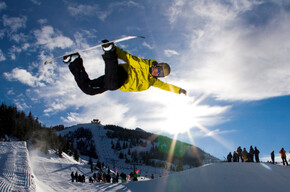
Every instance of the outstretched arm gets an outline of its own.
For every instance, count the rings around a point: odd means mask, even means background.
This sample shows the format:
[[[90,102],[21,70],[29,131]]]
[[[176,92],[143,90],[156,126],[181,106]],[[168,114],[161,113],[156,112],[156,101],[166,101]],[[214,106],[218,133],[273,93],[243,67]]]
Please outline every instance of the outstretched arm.
[[[177,94],[183,94],[187,95],[187,94],[186,90],[183,89],[174,85],[163,82],[161,80],[157,79],[156,80],[153,85],[153,86],[164,90],[167,91],[173,92]]]

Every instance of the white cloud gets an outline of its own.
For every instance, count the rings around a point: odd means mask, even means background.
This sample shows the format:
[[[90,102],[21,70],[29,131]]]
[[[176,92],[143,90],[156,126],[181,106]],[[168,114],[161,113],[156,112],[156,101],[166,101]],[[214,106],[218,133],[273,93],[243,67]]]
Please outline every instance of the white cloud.
[[[110,3],[105,7],[101,7],[97,4],[87,5],[89,4],[69,4],[68,7],[68,12],[73,16],[78,16],[92,17],[96,17],[102,21],[105,21],[112,13],[114,11],[121,9],[125,7],[127,8],[130,7],[134,7],[143,8],[142,5],[139,4],[133,1],[125,1],[127,2],[122,2]]]
[[[69,38],[62,35],[60,31],[54,30],[54,28],[50,26],[45,26],[40,30],[36,30],[35,29],[34,34],[37,40],[36,44],[45,46],[47,48],[51,50],[52,50],[55,48],[62,48],[62,49],[70,47],[73,45],[73,41]]]
[[[174,56],[175,55],[179,55],[179,53],[178,52],[174,50],[166,49],[165,51],[164,49],[164,54],[168,57]]]
[[[7,15],[3,15],[3,17],[2,18],[4,27],[9,27],[11,30],[11,32],[17,32],[19,29],[27,27],[26,26],[27,17],[26,16],[18,17],[8,17]]]
[[[38,22],[39,24],[43,25],[47,23],[48,22],[47,19],[39,19]]]
[[[10,57],[12,60],[16,60],[17,55],[23,51],[29,50],[27,49],[31,46],[30,45],[29,43],[25,43],[20,47],[18,47],[14,45],[9,49],[9,53]]]
[[[3,61],[7,60],[6,59],[6,58],[3,53],[1,49],[0,50],[0,62]]]
[[[7,6],[5,2],[0,2],[0,12],[5,9],[7,8]]]
[[[154,47],[150,45],[144,41],[142,44],[144,46],[152,50],[153,48]]]
[[[28,70],[18,68],[14,68],[10,73],[5,72],[4,75],[7,80],[11,81],[16,80],[21,82],[22,83],[32,87],[39,86],[43,86],[43,84],[39,82],[37,78],[27,71]]]
[[[104,21],[108,16],[109,15],[111,14],[112,10],[110,9],[102,10],[97,4],[91,5],[77,4],[79,5],[73,4],[75,5],[69,5],[68,7],[68,11],[71,15],[76,16],[97,16],[100,20]]]
[[[271,17],[257,17],[264,21],[255,23],[253,18],[248,19],[247,17],[251,11],[255,12],[254,16],[258,14],[260,2],[244,1],[238,4],[235,0],[228,4],[216,2],[200,1],[176,1],[168,15],[169,21],[174,25],[181,23],[185,26],[184,33],[187,39],[189,49],[183,50],[180,62],[184,67],[180,69],[185,82],[185,87],[196,92],[203,92],[223,100],[254,100],[290,94],[290,77],[289,73],[290,69],[289,62],[290,39],[288,34],[290,29],[290,13],[284,10],[282,5],[279,11],[272,13]],[[200,21],[198,26],[195,21]]]

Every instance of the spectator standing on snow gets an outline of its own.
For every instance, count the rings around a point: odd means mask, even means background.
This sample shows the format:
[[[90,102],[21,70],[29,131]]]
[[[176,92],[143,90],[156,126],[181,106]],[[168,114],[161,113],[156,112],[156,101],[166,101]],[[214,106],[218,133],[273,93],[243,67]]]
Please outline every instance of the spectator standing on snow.
[[[151,177],[151,179],[154,179],[154,174],[152,174]]]
[[[119,173],[117,172],[116,181],[118,184],[119,178]]]
[[[242,162],[245,162],[243,161],[247,162],[248,160],[248,153],[245,147],[242,152],[242,160],[243,158]]]
[[[125,173],[122,172],[120,175],[122,182],[126,182],[126,177],[127,177]]]
[[[75,179],[77,183],[79,181],[78,177],[79,179],[78,172],[75,173]]]
[[[271,153],[271,157],[273,165],[275,162],[275,158],[274,149]]]
[[[97,176],[95,172],[93,175],[94,182],[95,181],[97,181]]]
[[[231,153],[231,151],[227,156],[227,160],[228,162],[232,162],[232,157],[233,157]]]
[[[259,159],[259,154],[260,152],[257,148],[256,146],[254,152],[255,157],[255,161],[258,163],[260,162]]]
[[[106,179],[107,183],[111,183],[111,175],[109,173],[106,175]]]
[[[248,160],[249,162],[253,162],[254,150],[252,146],[250,146],[249,155],[249,159]]]
[[[138,176],[136,172],[133,174],[133,181],[138,181],[138,177],[137,179]]]
[[[238,158],[238,163],[239,161],[239,157],[243,163],[242,152],[242,150],[240,146],[237,148]]]
[[[71,177],[72,182],[74,182],[75,176],[73,171],[72,170]]]
[[[288,163],[286,157],[286,152],[283,147],[279,152],[281,154],[281,158],[283,162],[283,165],[287,164],[285,165],[288,166]]]
[[[235,150],[233,153],[233,162],[237,162],[238,160],[238,155]]]

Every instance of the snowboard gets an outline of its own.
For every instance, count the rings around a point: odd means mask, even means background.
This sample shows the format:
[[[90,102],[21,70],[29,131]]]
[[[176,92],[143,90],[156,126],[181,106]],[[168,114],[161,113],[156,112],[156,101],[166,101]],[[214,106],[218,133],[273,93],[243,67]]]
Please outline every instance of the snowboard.
[[[46,61],[45,61],[44,65],[46,65],[50,63],[56,59],[61,58],[63,58],[63,56],[72,54],[78,52],[83,52],[87,51],[100,47],[105,44],[112,43],[117,43],[123,41],[125,41],[131,39],[138,38],[145,39],[145,37],[141,36],[128,36],[124,37],[111,41],[104,43],[99,44],[88,48],[75,51],[76,52],[69,53],[55,57]]]

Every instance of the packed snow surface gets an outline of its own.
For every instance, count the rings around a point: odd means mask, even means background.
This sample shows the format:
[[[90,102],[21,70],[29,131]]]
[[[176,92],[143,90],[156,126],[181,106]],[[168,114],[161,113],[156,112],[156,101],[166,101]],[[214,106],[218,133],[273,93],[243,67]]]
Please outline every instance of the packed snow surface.
[[[33,181],[33,178],[30,165],[29,157],[25,142],[0,142],[0,192],[13,191],[35,191],[35,185]]]
[[[189,191],[208,192],[212,191],[219,192],[235,191],[238,192],[252,191],[271,192],[290,191],[290,167],[265,163],[222,163],[210,164],[200,167],[156,178],[152,180],[148,179],[138,179],[142,181],[135,182],[119,183],[114,184],[106,183],[98,183],[88,184],[88,177],[92,175],[86,161],[76,162],[70,157],[64,154],[64,158],[60,158],[53,154],[46,155],[37,151],[32,151],[28,152],[24,142],[9,142],[0,144],[0,191],[35,191],[39,192],[60,191],[83,191],[130,192],[146,192],[150,191],[163,192]],[[73,170],[86,176],[86,183],[72,183],[70,179],[70,175]],[[151,172],[154,172],[154,168],[152,168]]]

